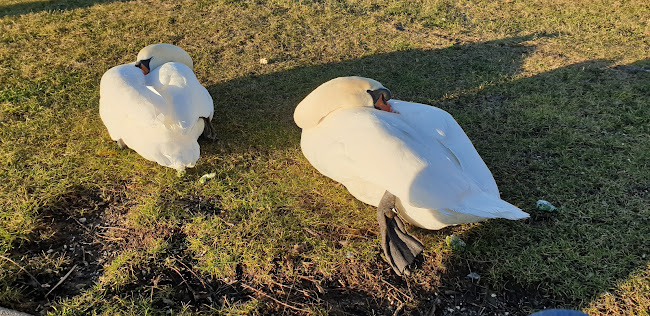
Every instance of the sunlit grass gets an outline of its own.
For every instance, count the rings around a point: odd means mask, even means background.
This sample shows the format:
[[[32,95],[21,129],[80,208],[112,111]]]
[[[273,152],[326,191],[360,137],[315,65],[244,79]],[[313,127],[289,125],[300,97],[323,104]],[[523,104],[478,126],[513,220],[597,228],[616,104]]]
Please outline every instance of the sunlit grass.
[[[406,311],[429,310],[434,292],[471,270],[481,275],[480,285],[503,294],[518,290],[528,296],[538,293],[552,306],[583,308],[594,314],[638,314],[649,308],[647,268],[650,124],[648,75],[650,34],[648,1],[454,1],[439,0],[409,1],[99,1],[2,1],[0,5],[0,252],[19,265],[0,259],[0,305],[35,312],[44,296],[25,271],[52,287],[76,264],[85,275],[72,274],[52,297],[54,304],[37,310],[59,315],[88,314],[187,314],[198,311],[218,313],[325,313],[353,307],[342,303],[340,289],[380,313],[391,312],[403,301]],[[434,232],[413,230],[426,244],[422,265],[410,278],[396,279],[381,258],[373,209],[353,199],[343,187],[318,174],[303,157],[299,149],[300,131],[292,122],[293,108],[307,93],[326,80],[343,75],[362,75],[379,80],[400,99],[432,104],[450,112],[463,127],[494,174],[504,198],[531,213],[530,221],[492,221]],[[161,41],[182,46],[194,58],[196,75],[214,97],[218,143],[202,143],[200,162],[183,177],[112,143],[98,115],[99,79],[113,65],[134,61],[139,48]],[[443,238],[454,232],[469,244],[463,253],[451,253]],[[94,252],[84,259],[63,248],[81,241]],[[560,208],[556,214],[534,210],[537,199],[549,200]],[[521,314],[543,306],[526,301],[514,310]],[[217,176],[201,185],[198,178],[213,171]],[[202,282],[217,295],[207,300]]]

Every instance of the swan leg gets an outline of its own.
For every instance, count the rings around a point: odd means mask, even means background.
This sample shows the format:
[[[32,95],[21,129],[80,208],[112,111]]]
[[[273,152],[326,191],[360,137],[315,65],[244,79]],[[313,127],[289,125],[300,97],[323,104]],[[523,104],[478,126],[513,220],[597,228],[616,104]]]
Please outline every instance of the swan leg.
[[[399,275],[411,275],[408,266],[413,263],[418,254],[420,254],[424,248],[421,242],[407,232],[402,221],[397,215],[395,209],[395,196],[389,192],[386,191],[379,204],[377,210],[377,216],[380,228],[380,233],[382,237],[382,247],[387,260],[395,272]]]
[[[122,139],[118,139],[116,142],[119,148],[122,149],[128,148],[128,147],[124,142]]]
[[[202,134],[202,136],[208,139],[213,141],[217,140],[216,133],[213,126],[212,126],[209,118],[201,117],[204,121],[204,130]]]

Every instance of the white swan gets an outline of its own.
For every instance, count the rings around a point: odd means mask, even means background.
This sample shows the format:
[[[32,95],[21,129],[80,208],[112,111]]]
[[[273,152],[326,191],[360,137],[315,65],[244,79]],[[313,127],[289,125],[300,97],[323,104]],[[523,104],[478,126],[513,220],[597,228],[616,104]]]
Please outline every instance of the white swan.
[[[137,62],[114,67],[108,70],[102,77],[100,85],[100,116],[108,130],[111,138],[122,148],[126,146],[133,149],[143,157],[164,166],[181,171],[188,167],[193,167],[201,154],[197,139],[202,134],[211,139],[215,137],[211,124],[214,110],[212,98],[208,92],[198,81],[193,72],[193,63],[191,57],[182,48],[169,44],[153,44],[142,49],[137,56]]]
[[[374,80],[360,77],[344,77],[331,80],[321,85],[300,102],[294,111],[294,121],[302,129],[301,148],[308,161],[321,173],[344,185],[353,196],[366,203],[377,207],[384,253],[397,274],[409,273],[408,267],[424,246],[406,232],[400,217],[412,224],[427,229],[435,230],[451,225],[481,221],[490,218],[520,219],[528,217],[527,213],[501,199],[494,178],[466,135],[450,114],[432,106],[390,99],[390,91]]]

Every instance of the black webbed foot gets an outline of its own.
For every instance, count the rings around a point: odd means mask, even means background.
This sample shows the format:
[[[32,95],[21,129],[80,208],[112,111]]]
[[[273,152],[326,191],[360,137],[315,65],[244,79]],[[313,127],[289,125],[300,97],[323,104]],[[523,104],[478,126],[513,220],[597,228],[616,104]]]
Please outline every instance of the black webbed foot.
[[[386,191],[377,209],[377,216],[380,228],[380,232],[382,237],[382,247],[387,260],[395,272],[399,275],[409,275],[410,273],[408,266],[413,263],[418,254],[422,252],[423,248],[423,244],[417,239],[407,232],[402,221],[397,215],[395,211],[395,196],[387,191]]]
[[[202,136],[209,140],[214,141],[218,140],[217,139],[216,133],[214,128],[211,124],[211,122],[209,118],[201,117],[204,121],[204,132],[203,130]]]

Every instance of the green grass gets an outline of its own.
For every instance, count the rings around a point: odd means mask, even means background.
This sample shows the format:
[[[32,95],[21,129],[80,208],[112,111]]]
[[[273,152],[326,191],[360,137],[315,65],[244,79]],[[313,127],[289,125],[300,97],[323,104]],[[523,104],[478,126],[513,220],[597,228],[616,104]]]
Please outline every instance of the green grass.
[[[647,315],[650,308],[649,256],[650,120],[650,73],[637,70],[650,68],[650,5],[645,1],[479,1],[418,0],[398,1],[351,0],[343,1],[34,1],[0,1],[0,254],[16,263],[0,258],[0,306],[56,315],[222,314],[392,312],[403,303],[405,313],[430,310],[435,293],[443,295],[447,288],[461,293],[469,270],[482,275],[478,285],[497,294],[501,310],[519,316],[544,306],[583,309],[593,315]],[[422,264],[411,277],[396,278],[381,257],[374,211],[312,168],[299,150],[300,131],[291,120],[295,105],[321,82],[345,75],[361,75],[381,81],[399,99],[430,104],[449,111],[462,126],[493,173],[504,198],[532,214],[530,220],[516,222],[497,220],[434,232],[412,229],[426,244]],[[112,143],[98,115],[99,80],[108,67],[133,61],[140,48],[160,41],[182,46],[195,60],[195,73],[213,96],[218,143],[203,143],[200,162],[183,177]],[[464,252],[452,252],[444,243],[448,234],[460,235],[468,245]],[[537,199],[547,200],[559,207],[557,213],[545,213],[534,208]],[[45,300],[43,295],[77,264],[72,274]],[[197,180],[210,171],[218,175],[202,185]],[[502,298],[518,294],[525,302],[519,305]],[[50,287],[39,288],[28,274]]]

